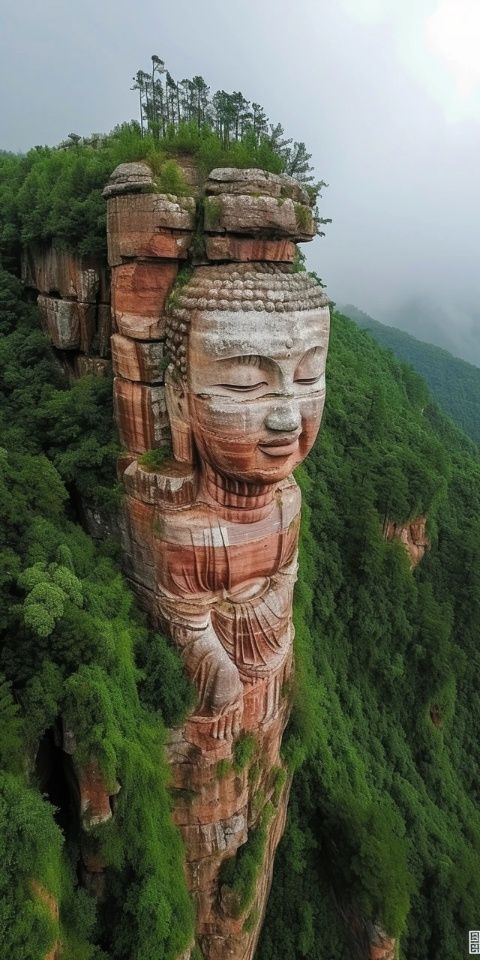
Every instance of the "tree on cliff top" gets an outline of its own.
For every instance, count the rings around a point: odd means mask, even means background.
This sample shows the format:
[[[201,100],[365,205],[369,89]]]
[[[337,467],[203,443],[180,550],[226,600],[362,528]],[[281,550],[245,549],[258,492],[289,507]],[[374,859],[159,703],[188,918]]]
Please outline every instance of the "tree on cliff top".
[[[285,139],[283,128],[280,124],[272,125],[260,104],[248,101],[240,91],[229,93],[224,90],[217,91],[210,98],[210,88],[200,75],[177,82],[165,67],[165,63],[156,55],[151,55],[152,66],[151,73],[140,69],[135,76],[132,90],[139,90],[140,130],[149,132],[158,139],[179,129],[182,124],[194,122],[199,129],[205,126],[216,133],[226,148],[230,143],[251,139],[257,146],[264,142],[281,158],[283,171],[305,183],[312,184],[314,180],[311,158],[304,143]]]

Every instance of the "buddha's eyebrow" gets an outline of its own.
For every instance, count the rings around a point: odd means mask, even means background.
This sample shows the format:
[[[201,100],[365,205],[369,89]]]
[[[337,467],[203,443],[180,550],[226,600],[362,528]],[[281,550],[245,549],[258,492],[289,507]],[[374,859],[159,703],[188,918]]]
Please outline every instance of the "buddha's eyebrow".
[[[242,365],[255,366],[259,366],[266,362],[268,362],[267,359],[255,354],[240,354],[240,355],[227,358],[222,358],[224,359],[233,360],[237,363]]]

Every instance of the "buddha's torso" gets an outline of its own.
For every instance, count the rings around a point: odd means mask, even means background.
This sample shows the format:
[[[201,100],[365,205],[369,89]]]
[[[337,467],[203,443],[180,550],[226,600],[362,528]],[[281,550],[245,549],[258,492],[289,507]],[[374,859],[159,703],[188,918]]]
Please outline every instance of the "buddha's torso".
[[[259,675],[281,660],[291,639],[290,619],[293,587],[295,580],[300,508],[300,492],[294,480],[290,478],[280,484],[268,509],[256,520],[249,522],[222,517],[211,504],[198,501],[188,507],[163,511],[155,530],[155,555],[159,607],[168,611],[169,617],[187,615],[196,608],[209,609],[213,626],[222,644],[239,668]]]
[[[267,515],[252,522],[244,522],[223,518],[210,504],[197,501],[193,505],[178,509],[164,510],[156,521],[155,542],[156,565],[159,583],[164,591],[172,596],[188,599],[210,597],[219,599],[225,596],[241,593],[242,586],[258,579],[273,577],[281,567],[293,562],[297,546],[300,511],[300,495],[298,487],[292,478],[281,483]]]

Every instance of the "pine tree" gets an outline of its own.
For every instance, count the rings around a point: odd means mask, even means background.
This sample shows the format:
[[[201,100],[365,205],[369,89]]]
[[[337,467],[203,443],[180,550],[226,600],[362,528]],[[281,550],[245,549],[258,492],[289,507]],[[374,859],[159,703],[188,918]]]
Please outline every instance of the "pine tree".
[[[304,142],[294,142],[292,146],[286,151],[286,173],[294,177],[298,180],[305,183],[312,182],[314,178],[312,172],[312,167],[309,162],[312,155],[308,153]]]

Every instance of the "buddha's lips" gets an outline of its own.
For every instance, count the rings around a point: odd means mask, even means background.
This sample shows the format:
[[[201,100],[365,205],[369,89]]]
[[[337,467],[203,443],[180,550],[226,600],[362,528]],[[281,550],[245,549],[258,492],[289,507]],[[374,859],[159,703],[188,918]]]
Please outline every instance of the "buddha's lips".
[[[279,457],[292,455],[298,448],[299,435],[277,438],[271,441],[267,441],[258,445],[261,451],[270,456]]]

